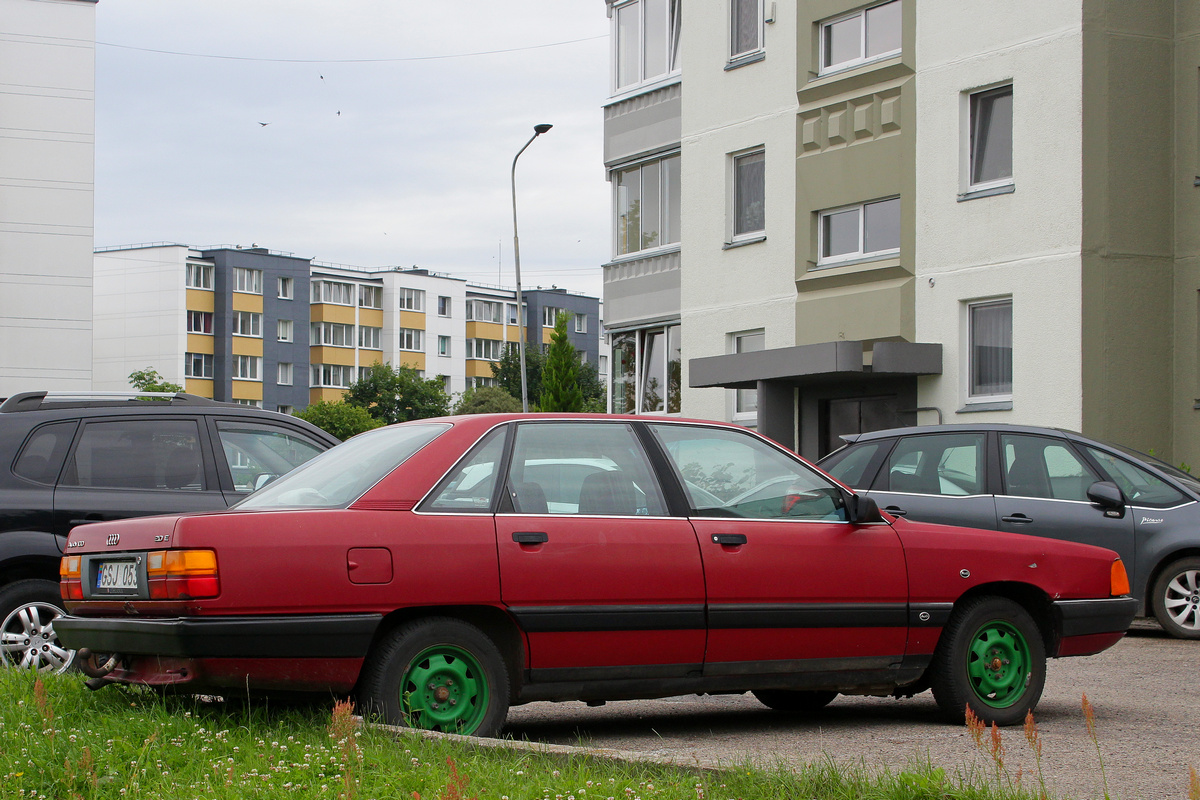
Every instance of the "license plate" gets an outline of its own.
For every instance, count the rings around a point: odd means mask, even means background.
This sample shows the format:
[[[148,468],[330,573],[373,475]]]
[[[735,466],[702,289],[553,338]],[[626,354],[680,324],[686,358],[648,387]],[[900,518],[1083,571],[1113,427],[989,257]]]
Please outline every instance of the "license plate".
[[[139,572],[138,565],[133,561],[109,561],[99,563],[97,571],[96,586],[96,592],[103,594],[122,594],[135,593],[138,589],[138,580]]]

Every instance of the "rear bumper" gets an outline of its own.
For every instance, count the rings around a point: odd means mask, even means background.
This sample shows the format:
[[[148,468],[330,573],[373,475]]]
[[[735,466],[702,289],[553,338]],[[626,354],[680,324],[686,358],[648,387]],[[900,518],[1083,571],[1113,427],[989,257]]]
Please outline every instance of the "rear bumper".
[[[1132,622],[1138,610],[1138,601],[1127,596],[1115,598],[1087,600],[1060,600],[1052,603],[1056,625],[1061,634],[1058,652],[1053,655],[1061,657],[1094,654],[1110,647],[1122,638]]]
[[[192,659],[223,658],[363,658],[382,619],[380,614],[139,619],[61,616],[54,621],[54,628],[62,643],[73,649],[86,647],[96,652]]]

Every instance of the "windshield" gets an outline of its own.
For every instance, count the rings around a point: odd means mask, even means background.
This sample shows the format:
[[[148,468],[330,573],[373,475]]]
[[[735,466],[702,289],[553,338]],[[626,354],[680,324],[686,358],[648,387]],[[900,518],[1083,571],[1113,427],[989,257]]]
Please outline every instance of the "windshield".
[[[299,508],[340,508],[352,503],[404,461],[450,427],[446,424],[405,424],[382,428],[361,434],[313,459],[233,506],[240,510],[253,510]]]

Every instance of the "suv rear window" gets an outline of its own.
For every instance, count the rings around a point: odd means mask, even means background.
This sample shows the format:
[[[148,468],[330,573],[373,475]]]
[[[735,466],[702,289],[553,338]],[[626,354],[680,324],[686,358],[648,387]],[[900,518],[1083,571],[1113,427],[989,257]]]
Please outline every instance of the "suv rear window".
[[[63,485],[102,488],[157,489],[203,491],[206,487],[197,423],[192,419],[125,419],[87,423],[62,481]]]

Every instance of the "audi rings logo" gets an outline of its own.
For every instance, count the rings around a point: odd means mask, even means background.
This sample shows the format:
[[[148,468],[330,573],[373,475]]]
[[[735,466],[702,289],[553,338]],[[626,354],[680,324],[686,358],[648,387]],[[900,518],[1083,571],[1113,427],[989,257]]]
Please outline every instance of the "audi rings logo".
[[[106,545],[109,546],[113,546],[119,544],[119,534],[115,533],[107,534]]]

